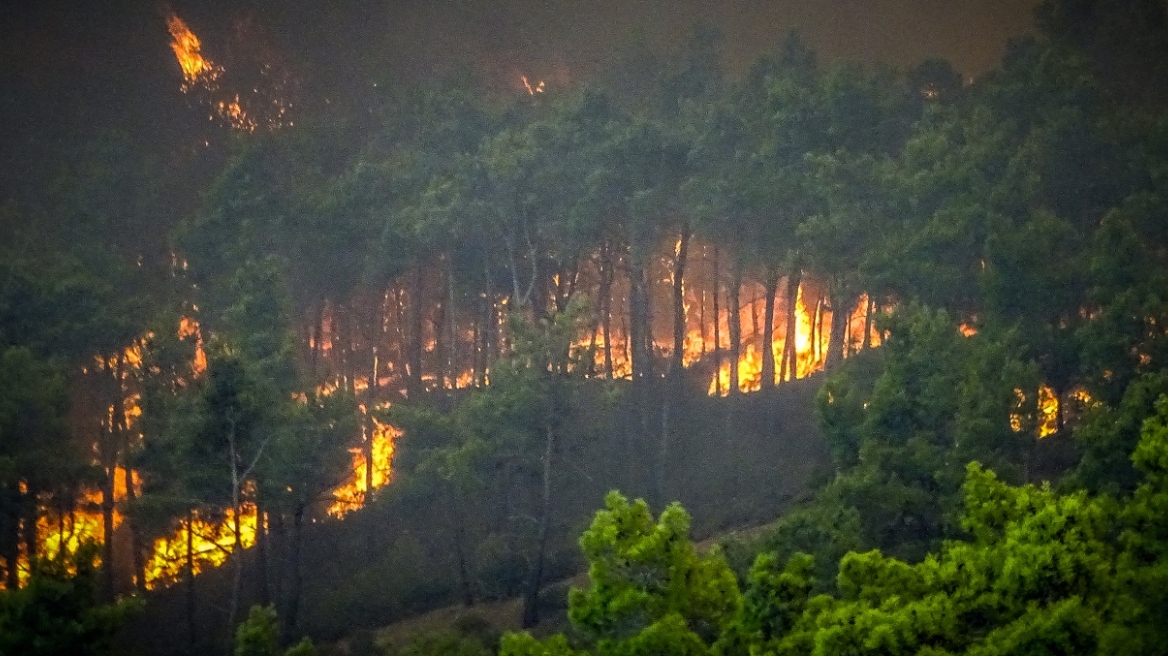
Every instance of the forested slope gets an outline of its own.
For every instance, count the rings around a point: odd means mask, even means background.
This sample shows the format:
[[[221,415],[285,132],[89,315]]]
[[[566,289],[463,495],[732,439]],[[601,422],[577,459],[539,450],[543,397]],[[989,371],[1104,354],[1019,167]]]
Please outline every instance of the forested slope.
[[[198,177],[199,205],[160,239],[151,221],[167,203],[166,182],[123,133],[90,144],[41,201],[0,206],[0,550],[6,593],[2,624],[15,645],[36,633],[18,630],[59,585],[89,600],[69,612],[110,620],[93,632],[103,639],[138,597],[177,650],[224,648],[253,602],[276,606],[286,639],[307,631],[328,638],[441,602],[522,594],[525,626],[539,623],[544,584],[581,564],[570,542],[609,487],[647,498],[655,511],[680,498],[704,532],[787,514],[771,536],[732,555],[738,578],[719,561],[689,556],[681,511],[669,510],[658,534],[648,510],[614,499],[600,518],[667,541],[699,580],[638,591],[637,575],[599,571],[593,592],[577,593],[572,617],[582,635],[542,646],[514,637],[504,649],[643,653],[661,643],[683,653],[817,650],[824,655],[887,648],[840,627],[861,614],[879,636],[900,612],[867,608],[885,599],[1001,593],[999,600],[946,610],[946,631],[897,636],[905,651],[1092,650],[1155,649],[1161,534],[1158,401],[1168,390],[1167,79],[1168,12],[1161,1],[1050,2],[1040,5],[1036,35],[1013,42],[999,67],[972,81],[939,60],[904,71],[822,59],[795,33],[738,78],[722,73],[718,35],[698,27],[680,48],[656,54],[631,46],[604,74],[566,86],[527,80],[522,93],[498,95],[468,70],[384,87],[362,111],[322,109],[293,124],[239,114],[239,102],[207,105],[234,135],[222,164]],[[216,98],[223,73],[173,21],[170,26],[193,104]],[[1041,579],[1046,555],[1011,566],[1015,543],[1057,542],[1062,526],[1085,537],[1056,579]],[[991,593],[936,564],[978,562]],[[812,495],[788,508],[826,450],[829,460]],[[584,542],[595,565],[612,536],[601,531]],[[624,590],[626,609],[610,615],[605,595]],[[1003,590],[993,577],[1016,576],[1031,582]],[[669,605],[692,591],[694,608]],[[1022,487],[1051,478],[1060,488]]]

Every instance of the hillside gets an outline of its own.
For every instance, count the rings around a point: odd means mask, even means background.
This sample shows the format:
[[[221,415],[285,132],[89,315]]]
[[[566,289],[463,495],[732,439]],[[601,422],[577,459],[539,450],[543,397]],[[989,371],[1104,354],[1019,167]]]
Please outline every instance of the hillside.
[[[397,456],[404,474],[367,507],[342,519],[310,524],[304,536],[303,566],[306,573],[301,624],[308,636],[328,642],[443,607],[459,599],[458,566],[452,542],[450,514],[441,499],[411,484],[406,470],[415,449],[425,448],[406,435],[400,439]],[[695,535],[705,537],[771,521],[808,488],[815,475],[827,462],[826,448],[815,420],[814,399],[823,377],[817,376],[763,392],[723,398],[693,392],[678,409],[674,447],[670,450],[668,499],[679,501],[693,512]],[[606,405],[596,397],[579,420],[590,428],[565,454],[549,554],[549,580],[556,581],[581,571],[582,561],[575,541],[608,490],[619,489],[633,496],[645,496],[650,488],[653,440],[643,440],[621,428],[632,409],[625,403]],[[468,537],[476,603],[512,598],[520,591],[523,564],[507,558],[506,541],[512,538],[496,527],[506,523],[496,506],[504,500],[482,499],[480,533]],[[185,592],[181,585],[151,596],[148,612],[128,630],[127,651],[145,654],[178,653],[186,647],[184,632],[167,628],[184,625]],[[214,636],[227,609],[212,600],[224,598],[230,587],[230,567],[198,576],[200,635]],[[564,587],[552,585],[544,595],[550,605],[562,607]],[[245,568],[247,604],[257,600],[257,588],[250,568]]]

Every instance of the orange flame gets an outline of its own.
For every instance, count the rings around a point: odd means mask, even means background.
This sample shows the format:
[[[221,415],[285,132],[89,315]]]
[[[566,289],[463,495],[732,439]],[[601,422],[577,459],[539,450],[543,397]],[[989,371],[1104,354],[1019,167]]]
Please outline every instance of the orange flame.
[[[173,40],[171,45],[183,73],[182,91],[186,92],[196,87],[213,89],[224,69],[201,55],[201,42],[184,21],[172,12],[166,19],[167,26]]]
[[[545,92],[545,82],[541,80],[537,84],[533,85],[531,84],[526,76],[521,76],[521,82],[524,88],[530,96],[534,96],[537,94],[541,94]]]
[[[328,509],[328,514],[338,518],[363,506],[366,500],[368,490],[366,486],[367,466],[364,448],[351,448],[352,462],[352,477],[349,482],[335,489],[332,494],[334,500]],[[394,442],[402,433],[394,427],[372,418],[373,429],[372,442],[372,488],[376,489],[388,484],[391,480],[391,467],[394,450]]]
[[[189,560],[195,574],[223,564],[235,549],[234,511],[228,508],[221,518],[214,518],[198,512],[192,513],[190,520],[184,520],[178,530],[171,536],[155,540],[151,557],[146,567],[146,583],[148,588],[166,587],[182,579]],[[249,548],[255,544],[259,522],[254,504],[243,504],[240,519],[239,543],[242,548]]]

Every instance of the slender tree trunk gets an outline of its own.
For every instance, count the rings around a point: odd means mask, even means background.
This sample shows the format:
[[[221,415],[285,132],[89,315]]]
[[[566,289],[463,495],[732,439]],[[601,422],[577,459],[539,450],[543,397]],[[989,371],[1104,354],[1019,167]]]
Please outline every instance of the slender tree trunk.
[[[682,399],[682,371],[674,368],[677,360],[671,358],[662,383],[666,388],[662,396],[662,412],[661,427],[656,457],[652,492],[650,498],[655,507],[665,507],[668,490],[668,462],[670,450],[671,434],[671,414],[674,402],[681,403]]]
[[[445,339],[447,316],[449,308],[447,304],[440,294],[435,300],[434,307],[434,318],[432,322],[434,341],[433,357],[435,378],[438,389],[448,389],[448,370],[446,366],[448,355]]]
[[[786,323],[780,379],[785,381],[797,379],[798,375],[797,348],[797,331],[798,325],[797,308],[799,289],[801,282],[801,271],[796,268],[789,272],[787,279],[786,312]]]
[[[730,343],[730,385],[729,394],[733,396],[740,392],[739,371],[739,364],[741,357],[741,318],[740,295],[742,276],[742,266],[736,253],[732,259],[732,268],[730,289],[728,291],[728,300]]]
[[[458,334],[455,310],[455,276],[452,257],[447,256],[447,303],[449,308],[446,322],[447,330],[447,358],[446,367],[450,377],[450,385],[452,389],[457,387],[460,375],[458,358],[460,349],[458,339]]]
[[[274,513],[270,517],[271,525],[270,540],[273,563],[271,580],[272,590],[272,597],[279,608],[284,608],[286,604],[284,581],[288,559],[288,538],[283,511]]]
[[[714,247],[713,280],[714,278],[712,305],[714,326],[713,331],[714,347],[713,354],[715,359],[714,367],[717,392],[720,393],[721,383],[722,346],[720,324],[720,292],[722,284],[720,274],[720,250],[716,241]]]
[[[823,311],[823,298],[819,297],[816,301],[816,306],[813,318],[812,329],[812,335],[813,357],[815,364],[821,363],[822,353],[822,333]]]
[[[27,562],[31,565],[38,555],[38,529],[39,509],[37,501],[37,490],[30,487],[25,497],[24,510],[24,519],[22,523],[22,534]]]
[[[423,336],[423,326],[424,310],[423,306],[424,274],[422,263],[418,262],[415,266],[413,271],[409,295],[410,309],[410,338],[407,361],[408,372],[407,395],[411,401],[417,401],[423,391],[422,368]]]
[[[829,299],[833,311],[825,370],[834,371],[843,360],[845,344],[847,340],[847,329],[850,317],[850,303],[841,292],[833,292]]]
[[[686,332],[686,321],[684,305],[684,279],[691,234],[687,226],[681,230],[675,261],[672,281],[673,307],[673,343],[672,366],[673,372],[681,372],[684,362],[684,351]]]
[[[313,346],[311,354],[311,365],[312,379],[314,383],[319,383],[321,379],[319,369],[319,361],[323,348],[323,329],[325,317],[325,311],[326,301],[320,300],[317,310],[315,321],[313,327]]]
[[[255,570],[257,599],[260,605],[267,606],[270,602],[270,594],[268,576],[268,536],[263,508],[257,499],[256,504]]]
[[[641,258],[634,254],[631,258],[631,315],[630,319],[633,397],[637,410],[636,435],[637,451],[643,455],[643,445],[641,441],[650,436],[651,416],[651,394],[650,385],[652,374],[651,352],[652,328],[650,318],[649,296],[648,292],[649,278],[647,269]],[[630,474],[634,472],[634,462],[642,461],[641,458],[629,458]],[[635,443],[630,440],[630,446]]]
[[[365,421],[366,438],[362,446],[366,465],[365,470],[365,499],[362,500],[364,505],[372,494],[374,478],[373,474],[374,464],[374,438],[376,430],[376,425],[374,421],[374,413],[379,401],[378,395],[379,387],[379,371],[378,348],[374,346],[372,352],[372,371],[367,391]]]
[[[19,584],[19,542],[20,512],[19,514],[20,499],[19,494],[14,490],[4,490],[6,506],[3,518],[3,533],[0,537],[0,554],[5,560],[5,589],[10,590],[16,590]]]
[[[867,350],[872,347],[871,335],[873,323],[873,316],[876,306],[875,301],[869,296],[866,303],[865,310],[864,335],[862,342],[862,350]]]
[[[137,525],[130,516],[127,520],[131,535],[136,588],[140,592],[144,592],[146,588],[145,561],[145,551],[140,532]],[[124,475],[124,485],[126,489],[126,498],[128,503],[133,504],[137,495],[133,478],[133,471],[128,466],[123,469]]]
[[[102,563],[104,593],[106,600],[114,600],[116,593],[116,587],[114,567],[114,500],[115,470],[113,465],[109,465],[104,469],[101,483],[102,501],[101,506],[103,526]]]
[[[545,451],[543,461],[542,494],[541,510],[536,545],[535,561],[530,572],[524,601],[522,628],[533,628],[539,621],[539,594],[542,587],[544,562],[551,521],[553,459],[555,448],[555,432],[550,425],[545,427]]]
[[[473,606],[475,601],[473,587],[470,574],[466,552],[466,515],[461,494],[456,492],[456,498],[451,505],[454,515],[455,530],[454,543],[458,569],[459,580],[464,606],[469,607]]]
[[[236,447],[236,428],[234,420],[229,417],[228,441],[231,466],[231,483],[233,546],[231,557],[234,565],[234,569],[227,625],[229,631],[234,633],[242,581],[243,561],[241,531],[241,491],[242,483],[240,479],[239,454]]]
[[[605,243],[602,247],[600,267],[600,312],[604,335],[604,353],[606,378],[612,379],[614,374],[613,367],[611,300],[614,271],[609,244]]]
[[[197,638],[196,615],[196,591],[193,544],[193,527],[194,515],[193,511],[188,511],[186,519],[186,557],[185,568],[186,590],[186,614],[188,629],[188,640],[193,654]]]
[[[302,531],[305,508],[303,503],[298,503],[294,511],[292,531],[290,567],[291,573],[290,588],[287,607],[284,616],[284,626],[286,634],[290,634],[297,626],[298,616],[303,579],[301,569]]]
[[[632,265],[631,277],[632,287],[632,304],[630,316],[632,370],[634,381],[644,381],[651,373],[650,353],[651,331],[648,289],[649,282],[646,269],[639,261]]]
[[[775,385],[776,366],[774,350],[774,327],[775,301],[779,280],[779,273],[777,268],[772,268],[768,272],[765,284],[764,318],[761,343],[763,359],[762,376],[762,389],[772,389]]]

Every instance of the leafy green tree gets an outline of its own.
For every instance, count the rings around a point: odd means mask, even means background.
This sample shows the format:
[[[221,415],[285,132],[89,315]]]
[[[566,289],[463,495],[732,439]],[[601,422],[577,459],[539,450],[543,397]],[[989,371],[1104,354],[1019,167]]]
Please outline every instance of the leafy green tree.
[[[247,618],[238,628],[236,632],[233,652],[235,656],[313,656],[317,653],[311,641],[307,637],[286,650],[280,649],[279,626],[276,611],[271,607],[257,606],[251,608]]]
[[[698,554],[688,538],[689,516],[675,503],[655,522],[644,501],[631,502],[613,491],[606,499],[606,509],[597,513],[590,528],[581,537],[580,544],[589,562],[590,588],[573,590],[569,597],[569,618],[597,644],[600,651],[627,649],[629,653],[640,653],[638,645],[673,644],[684,646],[686,653],[702,653],[733,618],[741,603],[735,578],[720,553]]]
[[[113,639],[131,614],[141,609],[141,603],[136,600],[126,600],[104,605],[99,598],[100,585],[96,563],[97,551],[95,545],[89,544],[78,550],[76,554],[62,554],[55,560],[34,560],[27,585],[20,589],[10,589],[0,592],[0,653],[34,656],[57,656],[63,654],[75,654],[79,656],[100,656],[113,653]]]
[[[19,582],[20,552],[23,543],[26,558],[36,558],[38,545],[35,528],[38,514],[38,494],[61,494],[71,483],[75,484],[86,472],[86,453],[69,435],[66,420],[68,400],[64,380],[59,368],[35,356],[27,347],[0,348],[0,530],[0,556],[4,561],[6,589],[15,589]]]

